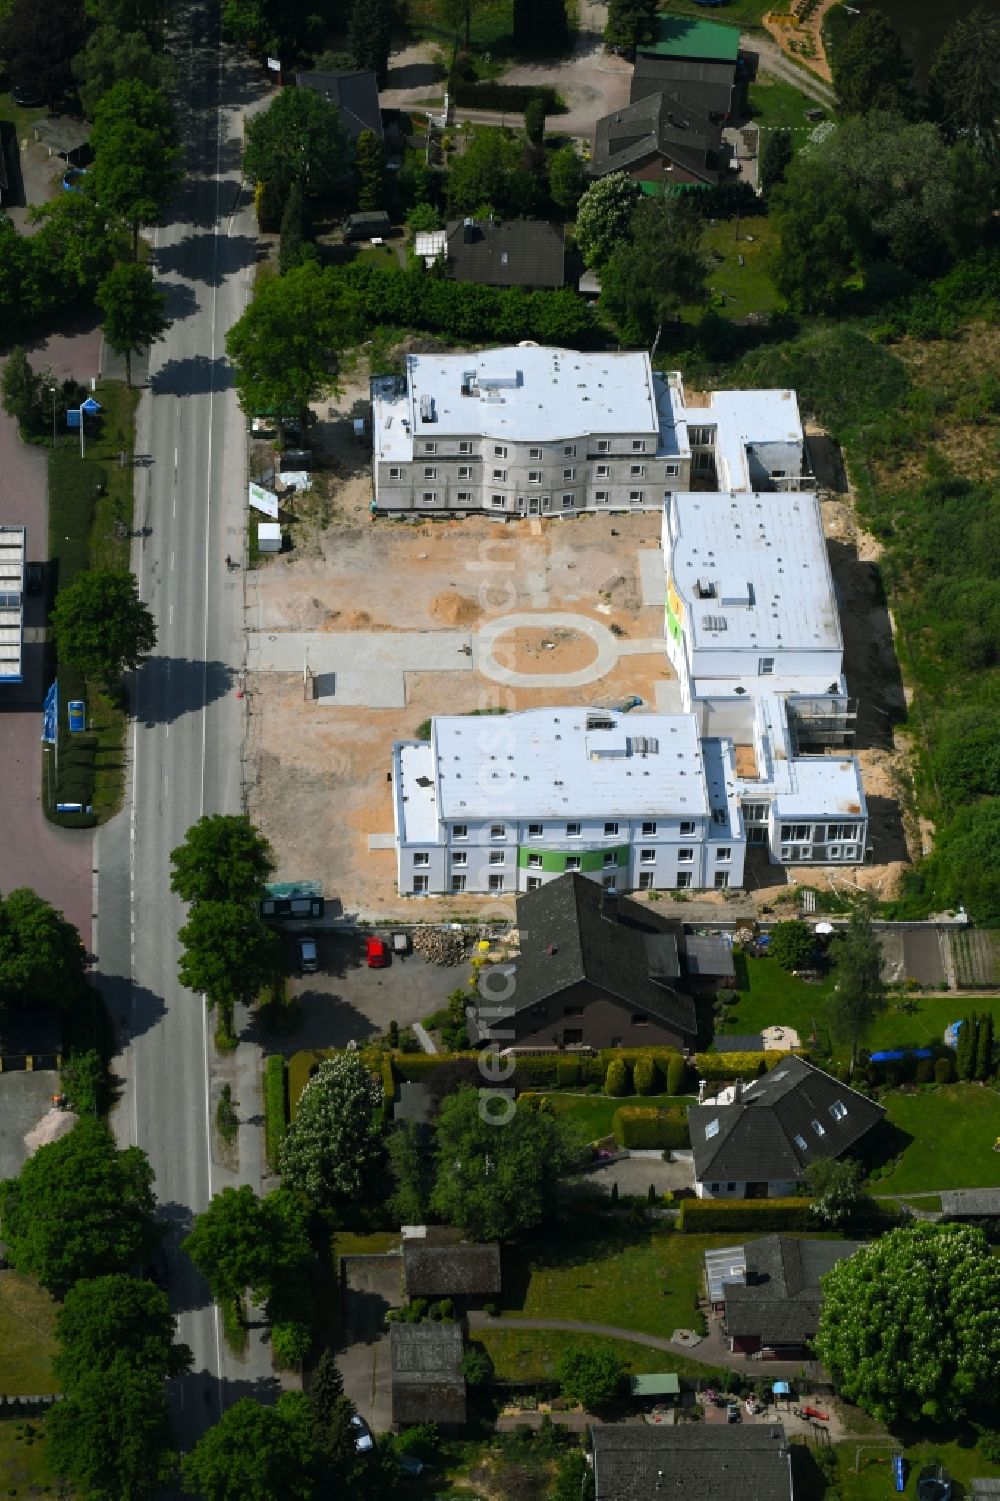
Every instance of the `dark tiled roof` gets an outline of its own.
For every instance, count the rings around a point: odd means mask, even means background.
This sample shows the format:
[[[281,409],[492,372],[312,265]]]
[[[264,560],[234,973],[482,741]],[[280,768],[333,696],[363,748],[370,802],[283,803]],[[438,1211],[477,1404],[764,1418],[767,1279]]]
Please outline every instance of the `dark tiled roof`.
[[[780,1235],[772,1235],[753,1240],[745,1245],[746,1283],[729,1283],[725,1289],[726,1327],[730,1335],[738,1338],[758,1336],[764,1345],[799,1344],[811,1339],[816,1332],[821,1304],[820,1279],[838,1262],[858,1250],[857,1241],[806,1240]]]
[[[885,1115],[882,1108],[799,1057],[788,1057],[768,1073],[744,1086],[740,1100],[726,1106],[710,1102],[688,1108],[696,1178],[700,1181],[712,1180],[755,1181],[796,1181],[812,1161],[841,1156]],[[822,1129],[822,1135],[813,1124],[815,1120]]]
[[[469,227],[464,220],[450,221],[447,227],[447,267],[450,276],[457,280],[502,287],[560,288],[564,285],[564,230],[561,224],[522,219],[474,221]]]
[[[942,1212],[946,1215],[953,1216],[980,1217],[1000,1217],[1000,1189],[984,1189],[980,1190],[965,1190],[945,1191],[940,1194]]]
[[[722,936],[685,936],[683,944],[686,972],[693,977],[707,976],[729,978],[735,975],[731,944]]]
[[[672,162],[711,186],[718,183],[723,162],[721,129],[688,99],[669,93],[652,94],[599,119],[597,124],[591,174],[597,176],[639,165],[650,156],[659,157]]]
[[[463,1341],[460,1327],[456,1324],[428,1323],[417,1324],[394,1323],[390,1325],[390,1337],[393,1422],[398,1425],[426,1421],[463,1424],[466,1414],[465,1380],[462,1373]]]
[[[719,1053],[728,1051],[739,1052],[743,1051],[752,1052],[759,1052],[763,1050],[763,1034],[717,1034],[714,1039],[714,1046]]]
[[[645,940],[647,935],[679,935],[681,926],[622,896],[606,904],[601,886],[579,873],[568,873],[517,899],[517,919],[520,932],[520,954],[512,969],[517,981],[509,1001],[517,1013],[543,1001],[584,980],[626,1007],[647,1012],[693,1040],[696,1032],[695,1002],[651,979]]]
[[[781,1424],[743,1426],[687,1425],[666,1428],[626,1425],[595,1426],[591,1429],[594,1453],[595,1501],[662,1501],[667,1496],[677,1496],[679,1501],[791,1501],[792,1495],[788,1449]]]
[[[455,1245],[433,1245],[421,1240],[406,1240],[403,1247],[406,1295],[413,1297],[471,1296],[498,1293],[502,1290],[499,1243]]]
[[[971,1483],[971,1497],[1000,1497],[1000,1479],[974,1478]]]
[[[690,102],[691,107],[705,114],[728,115],[732,112],[736,70],[732,64],[657,58],[638,55],[631,83],[630,102],[634,103],[653,94],[668,92]]]
[[[368,70],[349,70],[324,72],[301,72],[296,75],[297,84],[320,94],[336,106],[349,141],[354,142],[364,129],[372,131],[380,139],[384,138],[375,71]]]

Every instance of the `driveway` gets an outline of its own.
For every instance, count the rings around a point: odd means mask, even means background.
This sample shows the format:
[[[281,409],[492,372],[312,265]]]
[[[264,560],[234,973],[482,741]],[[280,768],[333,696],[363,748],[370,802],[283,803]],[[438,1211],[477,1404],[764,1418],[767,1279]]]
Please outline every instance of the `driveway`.
[[[320,932],[316,933],[319,971],[308,975],[295,974],[298,935],[285,934],[287,968],[293,975],[288,987],[289,994],[300,1000],[303,1010],[302,1023],[292,1036],[278,1044],[287,1057],[304,1048],[338,1047],[384,1033],[394,1018],[402,1029],[444,1006],[449,994],[469,981],[469,965],[437,966],[412,953],[403,958],[394,956],[388,969],[370,970],[365,962],[364,933]]]
[[[343,1347],[337,1354],[337,1362],[344,1381],[344,1391],[375,1433],[387,1431],[391,1424],[391,1369],[390,1338],[385,1326],[385,1315],[390,1307],[402,1305],[402,1258],[397,1255],[392,1257],[372,1256],[350,1256],[342,1259]]]

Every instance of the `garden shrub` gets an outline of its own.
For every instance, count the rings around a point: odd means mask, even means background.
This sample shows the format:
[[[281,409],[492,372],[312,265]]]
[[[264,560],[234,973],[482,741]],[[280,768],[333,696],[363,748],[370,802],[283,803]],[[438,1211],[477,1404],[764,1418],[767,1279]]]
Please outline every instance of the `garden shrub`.
[[[811,1211],[811,1200],[804,1198],[778,1198],[766,1200],[718,1200],[693,1198],[682,1202],[677,1228],[686,1233],[706,1234],[728,1232],[752,1235],[773,1231],[807,1231],[816,1229],[816,1220]]]
[[[544,105],[545,115],[550,115],[565,112],[566,107],[552,86],[504,84],[493,80],[475,82],[458,77],[452,79],[451,98],[455,105],[461,108],[519,113],[525,111],[534,99],[540,99]]]
[[[391,1054],[383,1054],[381,1059],[380,1070],[383,1091],[382,1108],[382,1114],[383,1122],[388,1125],[392,1120],[396,1085]]]
[[[267,1159],[272,1168],[276,1166],[281,1147],[287,1131],[287,1073],[284,1056],[278,1054],[268,1055],[265,1065],[265,1143]]]
[[[423,1082],[429,1074],[446,1063],[452,1062],[459,1057],[476,1058],[478,1054],[469,1053],[408,1054],[398,1053],[393,1056],[393,1070],[396,1078],[402,1082]]]
[[[686,1060],[679,1054],[674,1054],[670,1058],[667,1068],[666,1077],[666,1092],[670,1095],[679,1095],[684,1093],[687,1079],[688,1067]]]
[[[699,1077],[709,1081],[730,1080],[740,1077],[756,1077],[773,1068],[780,1062],[791,1055],[790,1051],[756,1052],[697,1053],[694,1062]],[[808,1057],[804,1050],[796,1050],[796,1056]]]
[[[514,1085],[518,1090],[556,1087],[557,1082],[557,1060],[553,1057],[518,1057]]]
[[[919,1059],[916,1064],[915,1073],[916,1082],[921,1083],[929,1083],[934,1080],[935,1064],[933,1059]]]
[[[660,1071],[652,1057],[647,1054],[636,1060],[633,1070],[633,1083],[635,1094],[642,1096],[646,1096],[658,1093],[662,1084],[662,1078]]]
[[[271,1324],[271,1346],[275,1360],[279,1367],[296,1367],[309,1355],[313,1341],[309,1325],[295,1321],[279,1321]]]
[[[569,1089],[579,1086],[581,1082],[581,1068],[579,1062],[572,1060],[561,1059],[556,1061],[556,1087]]]
[[[605,1079],[605,1091],[608,1096],[615,1097],[627,1095],[630,1091],[629,1086],[629,1071],[624,1059],[616,1058],[609,1064]]]
[[[953,1082],[954,1076],[954,1069],[950,1059],[943,1057],[936,1060],[934,1067],[934,1079],[937,1084],[947,1084]]]
[[[579,1060],[579,1065],[581,1076],[581,1082],[586,1086],[594,1086],[603,1087],[606,1071],[606,1064],[599,1055],[592,1057],[584,1057]]]
[[[624,1150],[668,1150],[690,1148],[690,1136],[686,1116],[682,1110],[632,1106],[619,1108],[613,1116],[613,1130],[615,1139]]]

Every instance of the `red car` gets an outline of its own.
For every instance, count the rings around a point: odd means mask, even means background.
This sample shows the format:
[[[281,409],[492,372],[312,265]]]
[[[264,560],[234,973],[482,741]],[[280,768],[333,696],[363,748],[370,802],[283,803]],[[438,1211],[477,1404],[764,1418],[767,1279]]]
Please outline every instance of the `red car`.
[[[374,936],[370,936],[365,939],[366,959],[368,968],[380,968],[387,967],[390,962],[389,946],[380,938]]]

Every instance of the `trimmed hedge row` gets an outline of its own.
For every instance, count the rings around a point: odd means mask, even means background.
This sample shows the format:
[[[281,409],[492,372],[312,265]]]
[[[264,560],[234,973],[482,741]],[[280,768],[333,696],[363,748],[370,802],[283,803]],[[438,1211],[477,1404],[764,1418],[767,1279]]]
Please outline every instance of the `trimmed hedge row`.
[[[272,1170],[276,1169],[279,1153],[287,1131],[287,1072],[284,1057],[274,1053],[266,1058],[264,1081],[265,1137],[266,1156]]]
[[[809,1057],[802,1049],[791,1051],[700,1053],[695,1055],[694,1064],[699,1077],[711,1081],[734,1079],[738,1076],[760,1076],[772,1069],[779,1063],[790,1056]]]
[[[481,82],[452,78],[450,85],[451,98],[456,107],[507,112],[523,112],[534,98],[541,98],[545,105],[545,112],[547,116],[566,112],[566,106],[552,86],[506,84],[490,80]]]
[[[410,1083],[421,1082],[439,1066],[461,1059],[475,1059],[479,1054],[472,1052],[449,1052],[434,1054],[393,1054],[389,1060],[396,1080]]]
[[[680,1109],[664,1109],[649,1107],[630,1106],[618,1108],[613,1117],[612,1128],[615,1139],[623,1149],[646,1150],[686,1149],[690,1147],[690,1137],[686,1115]]]
[[[391,1054],[383,1054],[380,1061],[380,1073],[383,1093],[382,1106],[382,1118],[385,1125],[391,1124],[392,1120],[396,1089],[396,1080],[393,1065],[393,1060]]]
[[[692,1198],[682,1202],[678,1224],[680,1230],[687,1233],[707,1234],[725,1232],[756,1234],[768,1231],[804,1231],[816,1228],[816,1220],[810,1209],[811,1201],[804,1198],[778,1198],[763,1200],[720,1200]]]

